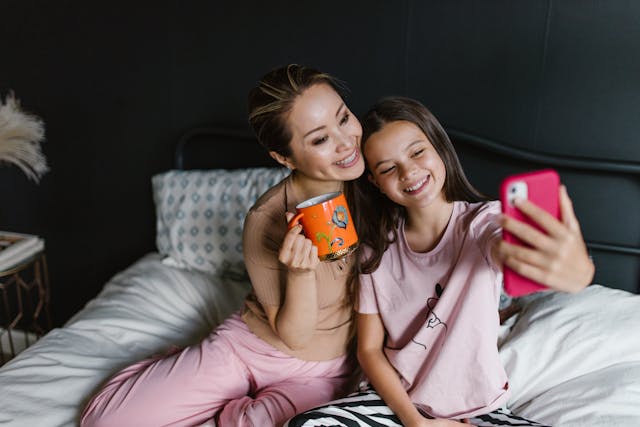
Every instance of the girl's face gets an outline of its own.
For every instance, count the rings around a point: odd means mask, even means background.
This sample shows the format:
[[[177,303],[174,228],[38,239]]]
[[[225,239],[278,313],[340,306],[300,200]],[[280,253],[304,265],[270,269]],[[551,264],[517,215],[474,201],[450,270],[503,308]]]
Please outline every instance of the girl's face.
[[[379,131],[371,135],[365,144],[364,153],[371,174],[369,178],[384,194],[397,204],[407,207],[425,207],[430,205],[434,202],[445,202],[443,189],[446,176],[445,166],[437,152],[427,137],[417,125],[407,121],[396,121],[388,123]]]
[[[364,160],[360,151],[362,128],[360,123],[347,107],[340,96],[328,84],[317,84],[308,88],[296,99],[286,120],[292,133],[290,145],[291,155],[287,157],[281,157],[281,163],[308,178],[324,181],[343,181],[357,179],[364,171]]]

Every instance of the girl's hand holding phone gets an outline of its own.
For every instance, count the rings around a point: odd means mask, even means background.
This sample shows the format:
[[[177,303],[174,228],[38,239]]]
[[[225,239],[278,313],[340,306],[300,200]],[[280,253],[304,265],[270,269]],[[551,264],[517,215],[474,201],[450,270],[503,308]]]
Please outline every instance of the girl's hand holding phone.
[[[559,197],[560,219],[556,218],[548,212],[527,200],[521,199],[514,202],[516,208],[542,230],[506,215],[502,216],[503,229],[528,245],[525,246],[507,242],[503,240],[499,242],[497,250],[498,259],[502,261],[504,266],[524,277],[558,291],[575,293],[589,285],[593,277],[595,269],[588,253],[572,203],[564,186],[559,187]]]

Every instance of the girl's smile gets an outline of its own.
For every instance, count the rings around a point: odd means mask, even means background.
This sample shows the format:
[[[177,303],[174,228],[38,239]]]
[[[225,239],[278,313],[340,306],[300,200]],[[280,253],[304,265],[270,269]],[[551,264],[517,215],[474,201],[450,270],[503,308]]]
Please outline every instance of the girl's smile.
[[[406,193],[414,195],[419,193],[424,189],[427,184],[429,180],[430,176],[428,176],[425,178],[420,180],[420,181],[404,190],[402,190]]]
[[[385,124],[380,130],[369,137],[364,148],[364,154],[370,169],[370,179],[383,193],[393,201],[410,209],[415,207],[420,208],[428,206],[434,202],[445,202],[443,190],[446,174],[445,166],[437,152],[429,140],[419,127],[409,121],[396,121]]]

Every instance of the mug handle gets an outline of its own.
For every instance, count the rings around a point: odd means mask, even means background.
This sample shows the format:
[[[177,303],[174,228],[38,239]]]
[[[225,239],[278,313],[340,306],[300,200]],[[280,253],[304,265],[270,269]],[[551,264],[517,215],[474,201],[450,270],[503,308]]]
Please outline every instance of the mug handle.
[[[288,223],[288,231],[295,227],[295,226],[299,224],[299,222],[300,218],[305,214],[302,212],[300,212],[295,215],[291,219]]]

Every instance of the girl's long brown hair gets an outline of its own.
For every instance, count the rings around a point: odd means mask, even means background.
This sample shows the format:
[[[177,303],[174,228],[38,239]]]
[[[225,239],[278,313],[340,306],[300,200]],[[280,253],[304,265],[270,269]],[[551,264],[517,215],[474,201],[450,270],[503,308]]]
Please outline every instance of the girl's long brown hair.
[[[432,113],[421,103],[413,99],[402,97],[387,97],[380,100],[370,108],[361,122],[363,127],[362,146],[363,151],[369,137],[391,122],[404,121],[412,123],[422,130],[435,149],[445,165],[446,176],[443,189],[445,198],[448,202],[459,201],[477,202],[489,199],[472,186],[465,175],[455,150],[446,132]],[[350,207],[355,211],[353,215],[360,242],[354,274],[371,273],[377,269],[384,253],[391,243],[397,239],[397,229],[400,219],[406,219],[406,211],[404,207],[395,203],[383,194],[369,181],[368,176],[371,172],[367,170],[359,179],[346,184],[345,191]],[[365,257],[362,250],[365,245],[370,251]]]

